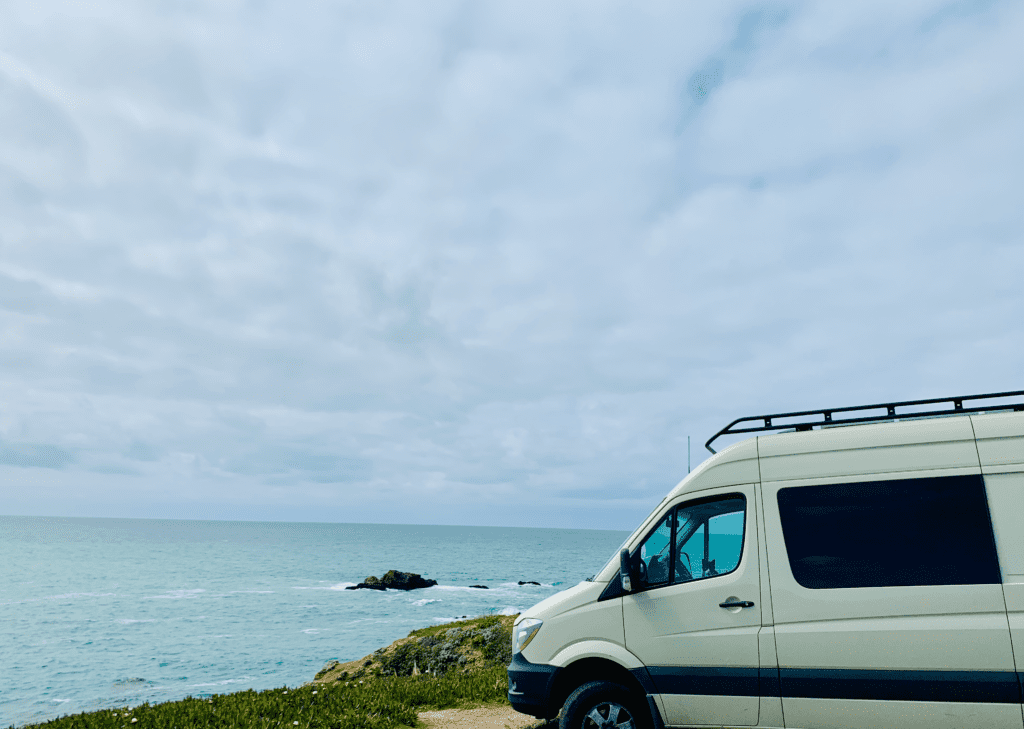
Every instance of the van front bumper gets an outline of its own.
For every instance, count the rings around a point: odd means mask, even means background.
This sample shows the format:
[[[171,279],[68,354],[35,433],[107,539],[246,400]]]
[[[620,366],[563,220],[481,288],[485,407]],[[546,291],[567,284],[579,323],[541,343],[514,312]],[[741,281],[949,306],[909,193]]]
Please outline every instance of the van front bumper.
[[[558,667],[541,664],[532,664],[518,653],[513,656],[508,669],[508,681],[509,685],[508,700],[516,711],[543,719],[551,718],[557,711],[557,707],[551,712],[550,701],[551,693],[557,673],[562,669]]]

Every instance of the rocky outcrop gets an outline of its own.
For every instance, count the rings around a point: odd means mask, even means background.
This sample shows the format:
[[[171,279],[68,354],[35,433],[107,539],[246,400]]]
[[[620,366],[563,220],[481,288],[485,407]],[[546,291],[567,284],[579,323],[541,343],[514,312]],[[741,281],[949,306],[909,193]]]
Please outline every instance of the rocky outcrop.
[[[484,585],[471,585],[468,587],[472,588],[481,589],[489,589],[488,586]]]
[[[540,583],[535,581],[520,581],[519,580],[518,585],[522,586],[525,585],[531,585],[540,586]]]
[[[346,587],[347,590],[365,589],[378,590],[394,589],[399,590],[408,590],[425,588],[437,585],[436,580],[426,579],[419,574],[390,570],[381,577],[369,576],[361,583],[357,585]]]

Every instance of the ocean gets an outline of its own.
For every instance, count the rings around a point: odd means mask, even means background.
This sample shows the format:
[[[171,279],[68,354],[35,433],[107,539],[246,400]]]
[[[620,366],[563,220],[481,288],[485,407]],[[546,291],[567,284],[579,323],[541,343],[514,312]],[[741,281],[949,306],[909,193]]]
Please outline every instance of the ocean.
[[[25,517],[0,516],[0,726],[19,726],[77,712],[243,690],[297,685],[310,681],[325,662],[360,658],[419,627],[484,614],[513,614],[596,573],[629,533],[613,531],[442,526]],[[343,589],[371,575],[380,575],[390,569],[414,572],[438,581],[438,586],[408,592]],[[540,585],[519,585],[518,581],[537,581]]]

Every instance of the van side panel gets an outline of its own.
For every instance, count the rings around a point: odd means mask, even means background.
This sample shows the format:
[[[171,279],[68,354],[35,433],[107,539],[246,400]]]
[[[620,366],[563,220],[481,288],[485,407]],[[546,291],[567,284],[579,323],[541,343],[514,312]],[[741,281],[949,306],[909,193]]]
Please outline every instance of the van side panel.
[[[769,626],[774,625],[774,617],[772,609],[770,585],[770,578],[768,568],[769,561],[766,538],[763,503],[763,495],[759,483],[755,491],[755,505],[757,512],[757,525],[758,547],[760,570],[760,590],[762,625]],[[777,665],[777,660],[773,654],[771,661]],[[764,665],[764,658],[761,663]]]
[[[957,417],[903,424],[883,424],[759,437],[763,506],[783,709],[787,727],[823,728],[918,727],[922,728],[978,726],[1020,729],[1022,723],[1019,694],[1001,584],[972,584],[826,588],[802,586],[792,572],[779,509],[779,491],[787,487],[981,475],[981,466],[969,417]]]
[[[797,583],[790,568],[777,507],[771,507],[780,485],[764,484],[765,509],[775,627],[785,725],[810,728],[841,727],[845,729],[889,726],[898,727],[979,726],[1020,729],[1022,722],[1001,586],[997,584],[909,587],[806,589]],[[941,683],[949,687],[946,693],[964,700],[939,706],[927,699],[930,691],[942,691]],[[970,690],[980,690],[986,699],[970,702]]]
[[[1024,416],[1019,413],[998,413],[972,416],[981,466],[989,499],[1003,579],[1003,588],[1014,655],[1019,678],[1024,686]]]
[[[1015,472],[1024,471],[1024,417],[1020,413],[998,413],[971,417],[977,440],[977,447],[982,467],[986,474],[1011,471]]]
[[[776,646],[774,626],[766,626],[761,628],[758,637],[758,646],[761,664],[759,675],[760,705],[759,712],[759,726],[766,727],[785,727],[783,713],[782,701],[779,685],[779,672],[776,654]]]
[[[763,509],[763,496],[759,483],[755,493],[757,520],[758,549],[760,568],[760,590],[762,626],[758,634],[759,672],[759,725],[765,727],[785,727],[782,707],[774,627],[774,619],[772,610]]]
[[[630,593],[621,598],[627,649],[645,664],[657,689],[656,694],[665,711],[664,720],[667,726],[711,725],[754,726],[758,724],[759,702],[759,658],[758,635],[761,629],[759,558],[755,484],[722,486],[714,492],[699,488],[694,495],[698,498],[743,495],[746,505],[740,561],[731,572]],[[750,601],[746,608],[724,609],[721,604],[727,601]],[[688,492],[668,504],[672,508],[687,505]]]
[[[989,500],[1003,580],[1003,589],[1016,669],[1020,678],[1024,681],[1024,473],[985,474],[984,478]]]
[[[854,700],[845,702],[841,712],[836,709],[835,702],[827,699],[799,698],[786,700],[786,727],[817,727],[821,729],[849,729],[853,727],[869,727],[873,729],[964,729],[968,727],[983,729],[1000,729],[1021,726],[1020,708],[1016,705],[994,705],[982,703],[957,703],[957,713],[951,713],[949,702],[914,702],[908,712],[905,702],[899,702],[871,700]],[[793,716],[799,717],[795,724]]]

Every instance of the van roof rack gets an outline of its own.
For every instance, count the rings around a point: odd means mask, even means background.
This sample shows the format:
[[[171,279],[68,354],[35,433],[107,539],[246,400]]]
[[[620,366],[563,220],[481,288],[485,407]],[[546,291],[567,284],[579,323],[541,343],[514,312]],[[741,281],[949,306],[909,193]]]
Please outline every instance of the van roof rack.
[[[1018,391],[887,403],[743,417],[733,421],[710,438],[706,443],[706,447],[713,454],[717,452],[710,446],[714,441],[724,435],[793,429],[797,431],[807,431],[817,428],[888,421],[900,418],[909,419],[998,411],[1003,410],[1024,411],[1024,402],[1012,403],[982,404],[970,407],[963,406],[965,401],[1015,397],[1024,397],[1024,390]],[[897,413],[896,409],[912,406],[934,405],[952,402],[953,408]],[[862,411],[885,409],[887,413],[857,417],[833,418],[836,413],[856,413]],[[821,420],[798,422],[774,423],[776,419],[803,418],[821,415]],[[762,421],[761,425],[736,428],[737,424]]]

